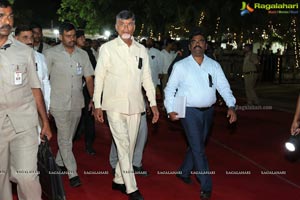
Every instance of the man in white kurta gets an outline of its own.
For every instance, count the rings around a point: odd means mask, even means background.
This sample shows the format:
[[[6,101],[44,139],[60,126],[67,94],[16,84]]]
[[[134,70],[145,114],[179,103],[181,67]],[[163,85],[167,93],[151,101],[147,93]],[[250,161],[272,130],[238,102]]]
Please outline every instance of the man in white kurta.
[[[148,38],[146,42],[146,45],[148,49],[149,60],[151,71],[152,79],[155,87],[160,84],[159,74],[160,74],[161,69],[163,65],[163,61],[161,52],[158,49],[154,48],[154,42],[152,38]]]
[[[116,18],[116,23],[115,27],[119,35],[117,38],[106,43],[101,46],[95,72],[95,88],[94,93],[95,117],[98,122],[104,122],[102,109],[106,111],[112,135],[117,147],[119,161],[117,163],[115,176],[112,185],[112,189],[120,191],[129,195],[129,200],[134,199],[142,200],[143,198],[137,187],[132,165],[132,159],[139,126],[141,113],[145,111],[145,106],[142,91],[142,87],[145,89],[153,114],[152,124],[158,121],[159,115],[156,104],[155,95],[155,90],[151,76],[151,71],[149,65],[149,60],[146,48],[134,40],[133,35],[135,28],[135,17],[133,13],[125,10],[120,12]],[[101,103],[101,97],[103,91],[103,97]]]
[[[37,70],[38,77],[41,83],[41,90],[43,94],[45,104],[47,113],[49,112],[50,104],[50,96],[51,88],[49,80],[49,76],[47,67],[44,55],[34,50],[34,55],[36,67],[36,72]],[[33,32],[31,28],[27,25],[21,25],[15,28],[15,38],[19,41],[29,46],[29,47],[33,47]],[[41,130],[41,126],[39,124],[38,129],[39,134]],[[40,137],[38,137],[38,138],[40,142]]]

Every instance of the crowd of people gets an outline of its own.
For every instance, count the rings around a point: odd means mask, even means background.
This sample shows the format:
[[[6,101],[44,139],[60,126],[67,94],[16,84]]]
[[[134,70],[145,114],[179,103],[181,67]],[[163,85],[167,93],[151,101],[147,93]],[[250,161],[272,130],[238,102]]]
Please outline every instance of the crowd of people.
[[[152,37],[140,43],[134,37],[136,15],[126,9],[117,14],[115,28],[118,35],[103,44],[86,38],[84,30],[76,28],[72,23],[66,22],[61,23],[59,30],[60,43],[53,46],[43,42],[42,28],[39,24],[17,25],[13,34],[14,21],[12,5],[6,0],[0,0],[0,85],[1,89],[0,102],[0,159],[0,199],[12,200],[11,181],[17,183],[18,195],[20,199],[41,200],[41,188],[37,171],[37,153],[40,138],[42,143],[45,136],[50,140],[52,136],[49,120],[50,115],[54,118],[57,129],[57,141],[59,149],[56,155],[56,162],[60,169],[68,174],[70,186],[77,187],[82,184],[77,171],[76,157],[72,152],[73,140],[85,134],[85,152],[92,156],[97,154],[93,147],[95,136],[95,122],[103,123],[106,119],[113,137],[110,154],[110,162],[113,172],[112,189],[127,194],[130,200],[143,200],[143,196],[136,183],[135,173],[148,177],[149,173],[142,165],[143,153],[147,139],[147,117],[152,116],[151,123],[157,123],[161,114],[166,113],[172,122],[180,119],[188,141],[188,146],[186,154],[176,176],[185,183],[191,183],[191,171],[210,171],[205,152],[205,142],[213,121],[214,104],[217,100],[216,91],[220,94],[228,108],[227,115],[230,124],[237,120],[235,109],[236,100],[220,64],[207,52],[208,46],[205,33],[198,29],[192,31],[186,48],[182,48],[173,39],[166,39],[161,47]],[[255,77],[257,59],[251,53],[251,46],[245,46],[246,53],[243,69],[246,77],[245,82],[249,104],[259,103],[252,87]],[[212,181],[209,173],[195,175],[201,184],[200,199],[210,199],[212,192]],[[185,117],[179,118],[175,105],[178,97],[184,97]],[[156,99],[159,93],[164,102],[164,106],[158,108]],[[293,133],[298,126],[296,117],[292,127]],[[25,169],[26,173],[17,173]]]

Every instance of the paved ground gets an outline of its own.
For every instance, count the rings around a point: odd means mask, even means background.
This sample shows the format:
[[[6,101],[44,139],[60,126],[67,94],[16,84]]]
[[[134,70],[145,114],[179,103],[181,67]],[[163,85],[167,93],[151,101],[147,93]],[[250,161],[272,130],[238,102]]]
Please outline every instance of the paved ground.
[[[257,84],[256,91],[261,103],[261,105],[268,106],[272,106],[272,109],[290,112],[293,113],[295,112],[297,98],[300,92],[300,84],[285,84],[269,83],[264,82]],[[235,81],[233,81],[230,83],[235,96],[239,98],[245,98],[244,86],[243,81],[239,80]]]

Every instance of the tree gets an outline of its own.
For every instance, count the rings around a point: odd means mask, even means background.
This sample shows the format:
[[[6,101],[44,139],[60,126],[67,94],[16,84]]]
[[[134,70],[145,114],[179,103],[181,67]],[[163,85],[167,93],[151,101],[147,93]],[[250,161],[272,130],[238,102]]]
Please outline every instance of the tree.
[[[201,25],[209,34],[215,38],[220,38],[225,34],[230,34],[234,33],[239,34],[243,32],[245,38],[255,37],[252,35],[253,31],[257,32],[257,36],[261,35],[263,29],[267,27],[270,21],[282,24],[279,32],[286,32],[289,28],[289,24],[291,15],[270,15],[264,11],[258,10],[248,15],[240,16],[241,2],[237,2],[232,0],[212,1],[186,0],[125,0],[121,1],[117,0],[62,0],[60,8],[58,11],[60,21],[67,20],[73,22],[79,27],[85,28],[87,32],[92,33],[101,32],[106,29],[114,30],[115,16],[118,12],[124,9],[132,10],[136,15],[136,34],[141,33],[142,26],[144,30],[142,34],[148,36],[151,30],[155,34],[168,35],[168,31],[173,30],[184,34],[183,30],[191,30],[198,25],[201,13],[204,13],[204,18]],[[217,34],[215,33],[217,21],[219,21]],[[268,0],[261,0],[268,4]],[[286,2],[283,0],[277,0],[280,2]],[[228,27],[229,29],[231,33],[228,33]],[[293,2],[296,0],[290,0]]]
[[[85,28],[87,32],[93,33],[101,31],[104,27],[114,28],[115,20],[115,15],[120,11],[124,9],[132,10],[135,14],[137,19],[136,24],[137,32],[139,32],[143,23],[147,33],[151,30],[157,33],[165,34],[171,25],[180,25],[185,26],[187,21],[188,24],[196,22],[197,8],[189,4],[195,0],[180,1],[180,0],[139,0],[140,1],[128,0],[121,1],[113,0],[92,0],[88,1],[80,0],[62,0],[61,5],[58,11],[60,21],[69,21],[80,27]]]
[[[101,25],[98,20],[98,17],[96,11],[98,6],[96,2],[92,0],[91,1],[77,0],[62,0],[61,3],[60,7],[57,12],[59,15],[59,20],[62,21],[69,21],[73,23],[78,27],[82,27],[91,32],[95,32],[100,29],[99,28]]]

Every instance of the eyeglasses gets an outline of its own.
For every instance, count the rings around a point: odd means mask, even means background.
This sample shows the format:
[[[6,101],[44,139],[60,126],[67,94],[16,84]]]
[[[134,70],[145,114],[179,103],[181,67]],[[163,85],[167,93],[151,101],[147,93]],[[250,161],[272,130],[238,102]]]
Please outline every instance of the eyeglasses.
[[[198,44],[196,43],[203,44],[205,43],[205,39],[202,39],[198,40],[192,40],[189,42],[193,45]]]

